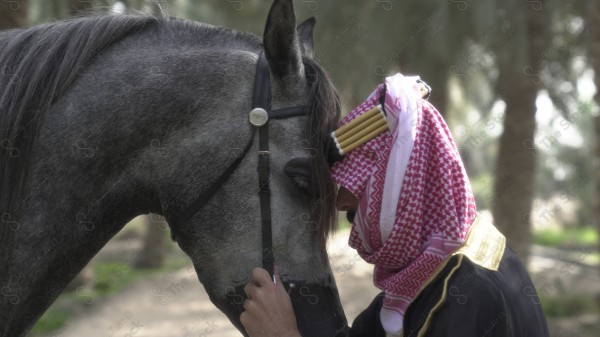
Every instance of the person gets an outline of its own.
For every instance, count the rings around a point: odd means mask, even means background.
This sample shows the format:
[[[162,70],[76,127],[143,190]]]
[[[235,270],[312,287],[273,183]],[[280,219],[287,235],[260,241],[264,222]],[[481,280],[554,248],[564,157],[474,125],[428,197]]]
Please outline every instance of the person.
[[[524,265],[506,243],[504,236],[491,224],[478,215],[470,185],[458,151],[446,124],[438,111],[424,98],[430,90],[419,78],[398,74],[386,78],[366,100],[343,119],[340,127],[333,135],[344,158],[332,166],[332,177],[339,187],[336,203],[337,210],[346,211],[352,226],[349,243],[365,261],[374,264],[374,285],[383,290],[354,321],[347,331],[348,336],[422,336],[501,337],[515,336],[540,337],[549,335],[540,300]],[[257,268],[253,272],[254,281],[244,286],[247,295],[241,320],[248,332],[261,331],[263,336],[299,336],[290,299],[278,275],[276,284],[264,269]]]

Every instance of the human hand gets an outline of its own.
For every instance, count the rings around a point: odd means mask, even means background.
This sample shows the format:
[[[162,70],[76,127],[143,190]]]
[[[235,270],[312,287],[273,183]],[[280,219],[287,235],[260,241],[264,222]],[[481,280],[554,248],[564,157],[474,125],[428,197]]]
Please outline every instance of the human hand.
[[[267,271],[261,268],[253,268],[252,275],[254,281],[245,285],[244,290],[248,298],[243,304],[245,311],[241,314],[240,319],[245,328],[247,333],[252,337],[270,337],[275,336],[280,337],[302,337],[297,329],[297,324],[290,298],[284,287],[277,267],[275,267],[275,273],[276,285]]]

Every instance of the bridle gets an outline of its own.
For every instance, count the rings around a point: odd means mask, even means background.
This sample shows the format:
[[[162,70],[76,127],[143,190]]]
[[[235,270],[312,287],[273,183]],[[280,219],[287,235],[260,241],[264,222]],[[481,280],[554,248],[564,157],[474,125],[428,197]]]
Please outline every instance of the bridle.
[[[268,120],[273,119],[280,119],[294,117],[305,116],[307,111],[307,105],[302,105],[271,110],[271,101],[270,69],[265,54],[261,50],[257,63],[252,103],[252,109],[249,114],[249,121],[253,128],[250,139],[243,151],[234,161],[209,187],[205,193],[200,196],[172,222],[172,226],[190,220],[227,180],[237,168],[250,149],[253,143],[255,131],[258,131],[259,140],[258,161],[258,175],[262,233],[262,263],[264,268],[273,276],[274,259],[272,241],[271,202],[270,179],[269,181],[270,167],[269,136]]]

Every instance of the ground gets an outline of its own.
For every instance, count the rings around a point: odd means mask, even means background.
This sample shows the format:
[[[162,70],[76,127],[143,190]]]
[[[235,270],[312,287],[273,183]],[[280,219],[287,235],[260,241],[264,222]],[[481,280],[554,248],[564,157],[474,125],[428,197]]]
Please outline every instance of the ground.
[[[158,273],[141,279],[129,285],[119,293],[103,298],[88,297],[80,299],[83,303],[73,316],[69,318],[62,328],[44,337],[131,337],[135,336],[154,337],[202,337],[206,336],[217,337],[242,336],[233,327],[225,316],[211,304],[191,265],[184,259],[179,259],[183,261],[169,273]],[[529,268],[538,289],[548,294],[565,292],[587,296],[600,294],[600,278],[597,268],[593,268],[560,251],[538,247],[533,250]],[[334,271],[344,309],[350,323],[365,308],[379,291],[372,286],[372,266],[365,264],[347,244],[348,230],[339,232],[331,241],[329,249],[332,267]],[[552,336],[571,336],[592,337],[598,314],[584,314],[575,316],[548,320]],[[115,255],[115,250],[120,253],[123,248],[116,243],[99,253],[99,258]]]

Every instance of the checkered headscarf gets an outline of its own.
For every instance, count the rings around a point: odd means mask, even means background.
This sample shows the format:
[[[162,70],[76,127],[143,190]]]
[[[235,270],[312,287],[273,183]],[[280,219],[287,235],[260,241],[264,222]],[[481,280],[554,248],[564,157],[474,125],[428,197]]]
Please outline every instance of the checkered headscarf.
[[[429,278],[447,257],[465,241],[469,227],[476,215],[476,208],[470,185],[456,146],[446,124],[438,111],[428,102],[422,99],[417,84],[418,77],[408,77],[398,74],[387,79],[367,99],[341,121],[342,126],[384,101],[383,107],[388,119],[389,130],[347,154],[344,159],[333,166],[332,175],[335,182],[346,188],[360,200],[349,240],[349,245],[356,249],[362,258],[375,265],[374,276],[375,285],[385,291],[385,299],[380,318],[384,328],[390,334],[401,334],[405,311]]]

